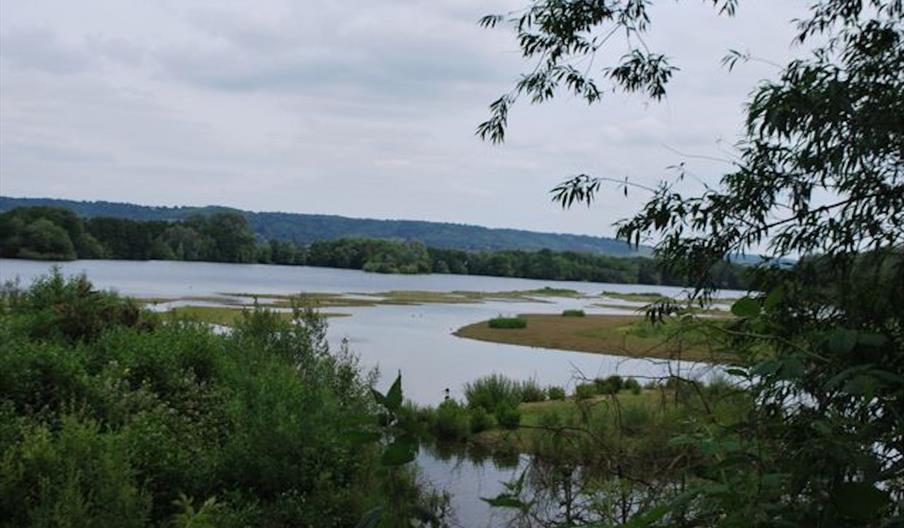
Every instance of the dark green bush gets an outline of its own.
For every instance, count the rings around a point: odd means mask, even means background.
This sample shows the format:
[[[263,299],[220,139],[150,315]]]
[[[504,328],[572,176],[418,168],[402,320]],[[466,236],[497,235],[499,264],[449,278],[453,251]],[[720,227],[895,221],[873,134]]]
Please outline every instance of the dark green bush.
[[[408,472],[396,472],[389,491],[378,445],[354,442],[347,434],[350,424],[377,424],[369,383],[350,354],[328,350],[323,321],[312,312],[298,311],[293,322],[261,309],[248,311],[231,334],[217,335],[204,325],[181,322],[145,324],[145,314],[114,294],[96,292],[84,278],[64,279],[57,273],[26,290],[7,289],[0,293],[0,518],[0,526],[170,526],[174,519],[201,518],[187,506],[194,503],[213,526],[319,526],[326,517],[338,526],[355,525],[365,512],[390,500],[420,501],[419,491]],[[467,435],[471,423],[466,409],[452,403],[442,408],[444,427],[458,435]]]
[[[509,403],[503,403],[497,407],[495,414],[496,420],[500,427],[507,429],[515,429],[520,426],[521,414],[517,407]]]
[[[641,391],[641,386],[639,382],[634,378],[627,378],[624,380],[623,389],[628,390],[633,394],[639,394]]]
[[[449,399],[441,403],[437,408],[436,414],[435,431],[436,436],[441,439],[452,440],[461,440],[467,438],[471,429],[471,416],[466,408],[453,399]]]
[[[152,500],[142,488],[138,473],[130,461],[128,447],[122,435],[102,431],[100,425],[92,420],[64,414],[56,429],[44,424],[24,427],[18,442],[6,449],[0,462],[0,508],[3,513],[2,526],[104,526],[143,527],[149,522]]]
[[[521,382],[519,388],[521,402],[538,402],[546,400],[546,391],[538,384],[536,380],[532,379]]]
[[[493,416],[482,407],[478,407],[470,409],[470,431],[475,434],[492,428],[494,424]]]
[[[575,397],[579,400],[585,400],[591,398],[597,394],[597,386],[593,383],[583,383],[577,385],[575,389]]]
[[[562,316],[567,317],[586,317],[584,310],[576,309],[569,309],[562,312]]]
[[[604,379],[602,378],[596,378],[593,382],[596,388],[596,393],[603,395],[611,395],[616,394],[621,391],[624,385],[623,379],[617,375],[613,375]]]
[[[481,407],[488,412],[493,413],[499,404],[506,403],[517,405],[522,401],[521,384],[500,374],[491,374],[464,385],[464,393],[469,407]]]
[[[9,311],[9,322],[13,327],[20,328],[32,339],[64,339],[71,342],[94,339],[108,329],[122,326],[148,330],[159,324],[154,314],[141,309],[133,300],[121,298],[116,293],[97,291],[84,275],[65,278],[57,267],[49,275],[38,279],[26,291],[5,290],[3,303]]]
[[[547,396],[549,400],[566,400],[566,392],[564,388],[557,386],[551,386],[547,388]]]
[[[522,329],[527,327],[527,320],[519,317],[504,317],[500,316],[489,320],[488,324],[490,328],[499,329]]]

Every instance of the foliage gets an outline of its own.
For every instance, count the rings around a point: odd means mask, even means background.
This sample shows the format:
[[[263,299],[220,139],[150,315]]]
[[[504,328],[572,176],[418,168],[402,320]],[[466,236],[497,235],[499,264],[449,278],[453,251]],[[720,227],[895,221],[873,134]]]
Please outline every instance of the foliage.
[[[582,383],[575,386],[575,397],[579,400],[585,400],[594,397],[598,393],[598,389],[596,383]]]
[[[0,296],[0,508],[4,512],[0,526],[70,526],[87,524],[133,526],[320,526],[325,518],[338,526],[353,525],[374,507],[384,508],[383,525],[399,526],[415,514],[423,519],[424,492],[414,484],[411,472],[402,467],[388,472],[384,463],[396,463],[399,438],[390,437],[385,449],[348,431],[375,430],[380,419],[370,388],[372,379],[360,371],[356,359],[345,350],[331,351],[326,342],[324,322],[312,311],[296,310],[291,321],[262,309],[245,312],[230,334],[215,334],[205,326],[182,321],[148,324],[153,318],[113,293],[97,292],[83,276],[64,280],[57,271],[24,291],[11,285]],[[401,401],[401,388],[383,397],[382,403]]]
[[[473,408],[480,407],[491,413],[502,403],[516,405],[522,401],[521,388],[519,383],[503,375],[495,373],[465,384],[464,389],[464,394],[469,407]]]
[[[900,522],[904,493],[904,451],[901,447],[904,388],[904,289],[904,183],[901,178],[904,132],[904,4],[897,0],[816,0],[797,24],[797,43],[809,47],[809,54],[780,67],[776,78],[756,85],[746,108],[746,125],[734,159],[719,183],[691,196],[679,190],[683,164],[676,181],[664,181],[655,188],[604,176],[577,175],[552,191],[561,206],[592,202],[607,183],[652,193],[640,212],[619,224],[618,237],[633,243],[658,239],[655,252],[666,272],[686,276],[694,289],[688,303],[707,304],[726,260],[765,247],[769,258],[755,267],[752,284],[756,291],[731,307],[737,320],[728,325],[710,325],[724,349],[735,355],[735,365],[729,372],[749,385],[755,404],[740,422],[727,426],[714,417],[674,442],[697,449],[701,456],[684,468],[679,487],[629,512],[622,521],[638,526],[887,526]],[[601,83],[661,99],[675,70],[666,57],[639,44],[652,25],[646,2],[565,2],[537,0],[512,20],[500,15],[484,18],[484,25],[511,23],[524,55],[537,61],[535,70],[491,106],[491,118],[477,129],[487,140],[502,141],[510,105],[522,93],[541,103],[563,90],[595,103],[604,91]],[[604,52],[613,34],[627,35],[630,52],[601,73],[574,67]],[[654,322],[674,316],[681,306],[663,300],[648,312]],[[723,61],[730,69],[750,57],[734,52]],[[734,14],[735,0],[712,2],[725,14]],[[787,257],[803,257],[795,266],[786,265]]]
[[[564,310],[562,314],[562,316],[567,317],[585,317],[586,313],[582,310],[578,309],[571,309],[569,310]]]
[[[627,390],[634,394],[639,394],[642,389],[640,383],[634,378],[629,378],[624,379],[623,388],[625,390]]]
[[[547,396],[549,400],[564,400],[566,397],[566,392],[564,388],[557,386],[551,386],[547,388]]]
[[[499,329],[522,329],[527,327],[527,322],[524,318],[516,317],[507,317],[499,316],[489,320],[487,323],[490,328]]]
[[[546,400],[546,392],[538,383],[535,379],[530,379],[519,382],[520,402],[538,402]]]
[[[443,402],[437,407],[435,427],[436,436],[440,439],[459,440],[466,438],[473,427],[473,413],[469,413],[468,409],[452,399]]]
[[[51,339],[59,337],[69,341],[92,340],[108,329],[121,326],[144,330],[152,329],[157,323],[154,315],[141,310],[136,303],[129,299],[124,300],[113,294],[96,290],[83,274],[67,280],[58,269],[54,268],[49,275],[38,279],[25,291],[18,290],[15,285],[8,285],[0,302],[8,316],[8,324],[25,332],[33,339]]]
[[[515,429],[519,427],[521,420],[521,413],[518,407],[507,402],[502,402],[495,410],[494,415],[499,426],[505,429]]]
[[[621,391],[624,385],[623,379],[617,375],[612,375],[604,379],[600,378],[593,379],[593,383],[597,394],[608,395],[616,394]]]
[[[489,429],[495,425],[493,415],[488,412],[482,407],[474,407],[469,410],[470,422],[470,431],[473,435]]]

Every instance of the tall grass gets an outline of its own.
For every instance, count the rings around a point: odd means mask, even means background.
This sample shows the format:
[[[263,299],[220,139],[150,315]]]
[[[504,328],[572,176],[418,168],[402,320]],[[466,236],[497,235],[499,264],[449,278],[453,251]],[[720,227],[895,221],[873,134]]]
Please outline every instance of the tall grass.
[[[522,401],[521,387],[519,383],[503,375],[494,373],[480,378],[464,385],[464,394],[469,407],[481,407],[488,412],[493,413],[499,404],[506,403],[517,405]]]
[[[524,402],[536,402],[545,401],[547,397],[547,391],[534,379],[519,381],[513,380],[503,375],[494,373],[480,378],[464,385],[464,394],[469,407],[474,408],[480,407],[492,414],[501,404],[517,405]]]

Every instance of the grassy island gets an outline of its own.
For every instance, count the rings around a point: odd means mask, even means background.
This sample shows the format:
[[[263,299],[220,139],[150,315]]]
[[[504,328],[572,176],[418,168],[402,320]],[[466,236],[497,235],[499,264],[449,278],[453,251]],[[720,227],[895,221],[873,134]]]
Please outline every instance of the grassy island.
[[[462,327],[453,334],[459,337],[501,343],[633,357],[678,358],[686,360],[718,362],[721,357],[707,346],[706,331],[702,328],[678,337],[678,321],[654,327],[640,316],[618,315],[587,315],[583,317],[564,317],[558,314],[527,314],[518,316],[527,322],[526,327],[518,329],[504,329],[494,328],[484,321]]]

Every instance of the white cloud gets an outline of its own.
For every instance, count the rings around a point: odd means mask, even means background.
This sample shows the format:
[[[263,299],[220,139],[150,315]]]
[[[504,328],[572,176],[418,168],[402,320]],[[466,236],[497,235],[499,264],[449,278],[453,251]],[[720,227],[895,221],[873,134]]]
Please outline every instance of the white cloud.
[[[682,159],[674,150],[720,156],[736,138],[745,94],[772,68],[752,63],[729,75],[719,65],[720,56],[730,48],[744,49],[781,62],[787,57],[792,31],[788,21],[802,10],[802,0],[745,1],[736,20],[719,17],[703,2],[665,2],[656,8],[650,44],[668,52],[681,67],[666,102],[653,105],[639,98],[612,93],[594,108],[568,98],[545,106],[518,105],[512,112],[508,144],[494,147],[473,137],[474,126],[486,117],[486,105],[509,87],[524,67],[511,34],[477,28],[480,15],[517,8],[520,1],[399,0],[380,2],[222,2],[72,2],[35,0],[0,3],[0,193],[18,195],[117,200],[154,204],[220,204],[259,210],[331,213],[353,216],[427,219],[603,235],[612,234],[611,223],[635,210],[642,196],[608,199],[592,210],[561,212],[549,203],[548,190],[568,175],[585,172],[653,182],[665,175],[665,167]],[[710,182],[719,176],[719,164],[693,161],[695,173]]]

